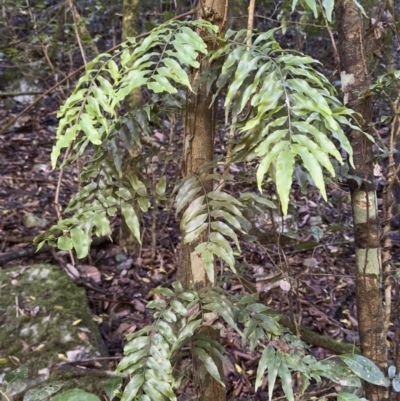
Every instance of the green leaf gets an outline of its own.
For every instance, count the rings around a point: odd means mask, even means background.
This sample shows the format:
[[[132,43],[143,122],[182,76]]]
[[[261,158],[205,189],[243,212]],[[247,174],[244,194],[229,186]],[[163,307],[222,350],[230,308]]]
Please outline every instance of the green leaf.
[[[109,142],[109,147],[111,151],[112,159],[114,163],[115,168],[118,173],[118,178],[122,178],[122,156],[120,144],[117,136],[114,136]]]
[[[360,10],[364,17],[369,18],[365,11],[363,7],[357,0],[353,0],[356,5]]]
[[[282,361],[279,367],[278,372],[281,379],[282,387],[283,390],[286,396],[288,401],[294,401],[293,386],[291,375],[289,370],[284,361]]]
[[[169,58],[164,58],[163,61],[165,65],[170,71],[172,75],[172,78],[177,82],[187,87],[191,90],[192,89],[190,83],[189,79],[187,74],[177,62],[173,59]]]
[[[140,228],[139,221],[137,217],[136,213],[132,205],[124,202],[121,202],[121,211],[127,225],[139,243],[141,245]]]
[[[185,316],[187,312],[187,310],[179,300],[174,299],[170,302],[172,309],[173,309],[179,314],[183,316]]]
[[[177,52],[171,51],[173,50],[167,50],[166,52],[169,56],[177,58],[182,65],[190,66],[194,68],[199,68],[200,64],[199,63],[196,59],[197,55],[190,47],[191,46],[184,45],[176,41],[172,43],[177,51]],[[195,54],[194,58],[189,55],[193,51]]]
[[[209,280],[213,283],[215,280],[214,259],[214,255],[212,252],[205,250],[200,255],[201,258],[204,265],[204,268],[207,274]]]
[[[292,125],[298,129],[299,131],[312,134],[320,145],[323,151],[331,154],[338,160],[340,164],[343,164],[342,158],[339,152],[333,143],[329,139],[326,134],[321,132],[312,125],[305,122],[294,122]]]
[[[221,241],[217,242],[211,242],[205,243],[208,251],[212,252],[213,253],[222,259],[230,266],[231,270],[235,272],[236,271],[234,266],[235,262],[235,260],[233,256],[233,252],[228,253],[225,249]],[[202,245],[201,243],[197,248],[196,246],[195,252],[199,253],[201,256],[202,252],[202,251],[198,252],[198,247]]]
[[[129,174],[128,178],[132,187],[140,196],[145,197],[147,196],[147,189],[144,183],[134,174]]]
[[[268,367],[268,386],[269,400],[271,400],[274,389],[275,384],[279,368],[281,363],[281,359],[279,354],[277,352]]]
[[[285,148],[289,145],[289,141],[283,141],[276,143],[268,154],[264,157],[259,166],[256,175],[258,188],[262,193],[262,184],[264,177],[264,176],[268,171],[271,164],[280,153],[284,151]]]
[[[228,225],[223,222],[219,221],[216,221],[211,223],[211,227],[213,230],[217,230],[220,232],[225,236],[227,236],[231,238],[234,242],[240,251],[240,247],[237,235],[236,234]]]
[[[136,352],[132,353],[122,359],[118,365],[117,370],[118,372],[122,372],[124,371],[141,360],[146,356],[147,356],[148,351],[147,349],[143,349]]]
[[[271,346],[267,346],[264,350],[261,357],[258,365],[256,378],[255,391],[261,386],[263,379],[264,374],[270,365],[270,364],[275,356],[275,351],[273,347]]]
[[[337,396],[337,401],[360,401],[360,398],[353,394],[345,392],[339,392]]]
[[[126,188],[124,187],[122,187],[115,191],[115,194],[124,200],[127,201],[131,200],[133,197],[132,193]]]
[[[182,28],[181,26],[181,33],[180,33],[174,36],[179,40],[185,41],[183,42],[191,45],[189,46],[197,51],[207,54],[207,46],[203,40],[200,35],[199,35],[188,27],[183,26]]]
[[[303,64],[308,64],[315,63],[322,64],[317,60],[316,60],[309,56],[299,56],[292,54],[283,54],[276,59],[276,61],[282,63],[286,66],[300,66]],[[300,73],[295,69],[290,71],[296,71],[296,73]]]
[[[140,390],[144,382],[144,374],[142,373],[138,373],[133,376],[129,381],[129,382],[125,388],[122,396],[121,401],[133,401]]]
[[[115,398],[115,394],[114,391],[117,390],[122,383],[122,379],[121,377],[117,377],[113,376],[115,377],[109,377],[104,384],[103,388],[108,400],[111,401]]]
[[[194,320],[192,321],[183,327],[183,328],[179,333],[178,338],[178,342],[182,342],[185,339],[189,337],[193,336],[195,329],[201,325],[202,321],[200,320]]]
[[[164,401],[164,397],[163,396],[154,386],[146,381],[146,382],[143,387],[143,389],[150,398],[153,401]]]
[[[339,127],[340,129],[337,131],[332,131],[332,136],[339,141],[341,145],[349,155],[349,160],[352,167],[354,168],[353,155],[353,150],[350,143],[348,139],[341,128]]]
[[[306,3],[310,8],[313,12],[314,14],[314,18],[317,19],[318,17],[318,13],[316,4],[315,0],[305,0]]]
[[[166,302],[165,300],[161,299],[156,299],[147,303],[146,307],[151,309],[156,308],[165,308],[167,303]]]
[[[100,401],[100,400],[96,395],[83,391],[85,390],[79,389],[71,389],[55,396],[50,399],[52,401]]]
[[[107,217],[105,212],[101,212],[99,213],[95,213],[94,217],[93,218],[93,223],[96,227],[96,234],[98,237],[107,236],[111,236],[112,232],[110,227],[110,223],[108,218]]]
[[[146,381],[147,384],[152,386],[158,391],[166,396],[168,400],[172,401],[176,401],[177,400],[170,383],[164,381],[153,379],[148,379],[150,380]]]
[[[19,379],[24,379],[28,378],[29,372],[28,367],[26,366],[21,366],[11,371],[6,373],[4,377],[4,381],[10,384],[16,380]]]
[[[313,110],[318,109],[324,114],[328,115],[328,116],[332,115],[332,111],[329,106],[325,98],[316,89],[311,87],[305,80],[297,78],[296,78],[286,80],[291,85],[292,85],[295,90],[300,93],[304,93],[309,96],[309,98],[313,100],[314,105]],[[315,0],[308,0],[313,2]]]
[[[233,319],[231,310],[226,304],[222,303],[220,299],[216,300],[215,301],[207,299],[208,303],[203,305],[204,308],[209,310],[219,316],[223,318],[227,324],[236,330],[241,336],[243,335],[241,331],[238,327]]]
[[[23,401],[40,401],[49,397],[57,392],[65,385],[65,381],[50,381],[42,384],[34,388],[27,391],[23,397]]]
[[[150,200],[144,197],[139,197],[137,200],[137,202],[142,212],[147,212],[149,208],[151,205]]]
[[[203,202],[205,198],[204,194],[192,201],[185,211],[182,217],[181,224],[181,228],[182,230],[187,221],[191,220],[194,217],[200,213],[206,208],[206,207],[205,203],[203,206]]]
[[[53,149],[51,154],[51,158],[52,168],[54,169],[56,166],[57,160],[61,152],[61,149],[64,148],[68,147],[73,140],[75,140],[76,136],[77,136],[77,132],[81,130],[81,126],[78,124],[74,124],[73,126],[69,127],[66,131],[64,135],[59,136],[55,146],[53,146]]]
[[[289,199],[289,195],[292,184],[293,167],[294,163],[295,155],[292,151],[286,151],[280,153],[277,158],[276,165],[276,186],[279,197],[282,207],[282,211],[284,215],[288,215],[287,214]]]
[[[100,136],[98,130],[94,127],[93,122],[89,115],[85,113],[82,113],[80,117],[80,126],[82,130],[83,130],[90,142],[91,142],[96,145],[100,145],[102,143],[100,139]]]
[[[224,208],[231,212],[231,213],[235,215],[243,218],[243,216],[240,210],[234,205],[230,202],[218,200],[219,201],[213,200],[211,201],[208,202],[208,204],[213,207],[211,208],[214,210]]]
[[[150,344],[150,337],[148,336],[139,336],[129,341],[124,348],[124,353],[125,355],[136,352],[144,348],[148,345]]]
[[[208,197],[214,200],[224,201],[229,202],[235,204],[239,206],[242,206],[240,201],[239,201],[231,195],[225,192],[221,191],[212,191],[207,194]]]
[[[209,241],[210,241],[216,244],[220,247],[225,250],[232,260],[234,260],[233,250],[231,246],[227,240],[226,241],[225,237],[218,232],[211,232],[209,236]]]
[[[204,223],[198,227],[194,230],[186,234],[184,238],[184,244],[190,243],[191,242],[199,238],[200,234],[208,228],[209,224],[208,223]]]
[[[185,192],[182,187],[178,193],[176,197],[176,214],[178,214],[182,209],[202,188],[203,187],[199,186],[198,187],[190,189],[189,191]]]
[[[255,152],[257,155],[261,157],[268,153],[270,148],[271,144],[275,144],[277,143],[282,139],[289,133],[289,129],[280,129],[282,130],[277,130],[272,133],[256,147]],[[267,125],[267,126],[263,131],[263,135],[266,135],[268,133],[269,125]]]
[[[137,331],[138,332],[131,333],[126,335],[126,337],[128,340],[129,341],[132,339],[147,333],[151,331],[152,330],[152,326],[146,326],[142,329]]]
[[[177,317],[172,311],[167,309],[162,312],[162,316],[167,322],[172,323],[177,321]]]
[[[218,369],[214,361],[211,356],[208,355],[202,348],[195,346],[192,348],[192,352],[203,362],[204,366],[209,374],[224,387],[225,387],[225,385],[221,379]]]
[[[71,229],[70,233],[73,246],[77,254],[77,258],[80,259],[86,257],[88,254],[91,241],[91,238],[89,238],[82,228],[77,227],[72,229]]]
[[[239,62],[238,66],[235,73],[234,79],[229,87],[224,106],[226,109],[231,104],[232,100],[237,93],[239,89],[242,85],[244,81],[252,71],[258,67],[258,63],[261,58],[261,56],[254,57],[253,52],[249,48]]]
[[[243,232],[243,230],[240,224],[236,218],[227,212],[223,210],[214,210],[211,212],[211,216],[215,218],[221,218],[228,222],[228,223],[236,229],[241,232]]]
[[[162,196],[166,195],[165,194],[166,188],[166,176],[163,176],[156,185],[156,191],[157,195]]]
[[[159,294],[168,297],[172,297],[174,296],[174,292],[171,289],[162,287],[158,287],[156,288],[151,290],[151,294]]]
[[[381,371],[373,362],[366,358],[360,355],[350,354],[344,354],[339,356],[338,356],[354,373],[362,379],[366,381],[375,385],[387,387],[390,385],[390,380],[385,377]]]
[[[118,80],[119,76],[119,70],[117,65],[113,59],[110,59],[108,63],[108,70],[110,73],[110,74],[114,80]]]
[[[69,237],[65,236],[62,236],[58,238],[57,247],[61,250],[67,251],[72,249],[73,248],[73,244],[71,239]]]
[[[210,354],[212,354],[218,358],[224,363],[231,365],[230,361],[226,358],[225,358],[221,352],[221,349],[218,349],[215,343],[215,340],[214,342],[209,338],[199,339],[198,340],[196,335],[195,337],[196,339],[197,340],[193,341],[193,345],[205,349]],[[224,352],[223,346],[222,348],[222,352]]]
[[[206,221],[208,217],[208,213],[204,213],[195,217],[191,220],[187,222],[185,228],[185,232],[189,233],[195,230],[200,226]]]
[[[156,93],[160,93],[164,92],[171,93],[177,93],[177,89],[171,85],[167,78],[163,76],[159,75],[153,75],[153,77],[154,81],[150,82],[147,84],[148,88],[152,90]]]
[[[325,185],[321,168],[319,164],[312,154],[305,147],[300,145],[292,144],[291,147],[292,151],[300,155],[302,159],[304,167],[309,173],[313,180],[316,187],[320,190],[324,200],[327,200]]]
[[[156,324],[156,326],[160,332],[163,336],[168,342],[173,343],[176,341],[176,338],[171,326],[162,320],[158,320]]]
[[[354,374],[350,368],[344,364],[336,361],[327,360],[322,364],[326,365],[327,369],[323,371],[321,375],[328,378],[333,381],[333,382],[345,387],[361,387],[362,385],[360,378]]]
[[[322,4],[325,10],[325,13],[327,18],[329,22],[332,22],[332,15],[334,4],[334,0],[322,0]]]
[[[335,171],[326,153],[314,142],[309,138],[304,135],[298,134],[300,135],[293,135],[292,140],[302,145],[306,146],[313,155],[317,161],[329,171],[334,178],[335,174]]]

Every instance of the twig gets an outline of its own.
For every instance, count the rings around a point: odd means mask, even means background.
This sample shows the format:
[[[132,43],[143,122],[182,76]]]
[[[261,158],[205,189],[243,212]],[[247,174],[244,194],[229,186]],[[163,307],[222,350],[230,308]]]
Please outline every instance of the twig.
[[[321,9],[325,24],[325,26],[327,30],[331,40],[333,50],[334,60],[337,66],[338,65],[340,64],[340,59],[339,55],[333,35],[331,28],[329,27],[329,23],[325,13],[324,9],[322,5],[321,0],[318,0],[319,6],[320,4],[320,9]]]
[[[4,399],[5,397],[7,401],[11,401],[10,400],[6,394],[0,390],[0,393],[3,397],[4,395]]]
[[[254,20],[255,0],[250,0],[248,10],[249,14],[248,17],[247,36],[248,36],[247,45],[248,49],[252,44],[252,39],[250,35],[251,35],[253,28]]]
[[[307,24],[302,23],[304,22],[296,21],[287,21],[287,23],[292,24],[301,25],[299,24],[303,25],[320,28],[325,28],[325,26],[321,25],[307,23]],[[281,23],[282,21],[272,18],[264,16],[257,14],[255,14],[255,17],[265,19],[274,22]]]
[[[29,92],[0,92],[0,97],[10,97],[25,96],[40,95],[44,92],[42,91],[33,91]]]

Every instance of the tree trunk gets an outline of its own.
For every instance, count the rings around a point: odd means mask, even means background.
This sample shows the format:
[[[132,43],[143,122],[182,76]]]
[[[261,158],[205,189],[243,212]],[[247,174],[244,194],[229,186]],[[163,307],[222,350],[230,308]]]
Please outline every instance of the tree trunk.
[[[354,231],[356,255],[356,278],[357,286],[356,293],[361,351],[364,356],[370,359],[384,371],[386,371],[387,363],[386,334],[383,329],[383,308],[380,288],[381,276],[381,260],[379,238],[379,228],[376,193],[373,178],[372,151],[372,143],[359,131],[351,130],[348,135],[354,151],[354,169],[351,173],[364,179],[360,186],[353,180],[350,184],[351,198],[354,221]],[[361,13],[354,2],[345,0],[336,0],[335,8],[338,24],[339,46],[342,87],[345,104],[361,114],[361,127],[366,131],[368,123],[371,119],[371,100],[369,94],[359,95],[369,90],[369,79],[364,52],[364,39]],[[370,401],[383,400],[389,400],[388,390],[384,387],[366,384],[366,395]]]
[[[214,140],[216,125],[216,107],[219,102],[215,101],[214,106],[210,107],[212,96],[212,89],[207,97],[206,83],[202,83],[196,93],[188,94],[185,125],[184,142],[183,172],[186,177],[204,163],[214,159]],[[206,233],[200,239],[189,244],[182,244],[181,257],[177,275],[182,284],[187,289],[192,282],[197,289],[212,285],[208,279],[204,266],[200,257],[192,253],[197,244],[206,240]],[[203,401],[225,401],[225,392],[223,386],[211,377],[207,372],[204,366],[198,359],[194,358],[194,377],[197,394]],[[206,0],[199,9],[198,17],[209,20],[218,25],[222,33],[227,23],[227,16],[228,4],[227,0]],[[201,333],[219,341],[220,333],[209,326],[200,328]],[[200,73],[196,71],[191,74],[191,84],[194,89]],[[201,62],[200,71],[209,67],[209,61],[206,57]],[[204,185],[207,192],[212,191],[213,187],[212,181],[206,181]],[[219,361],[215,360],[219,370],[221,378],[223,377],[222,367]],[[213,42],[206,42],[210,49],[217,45]]]

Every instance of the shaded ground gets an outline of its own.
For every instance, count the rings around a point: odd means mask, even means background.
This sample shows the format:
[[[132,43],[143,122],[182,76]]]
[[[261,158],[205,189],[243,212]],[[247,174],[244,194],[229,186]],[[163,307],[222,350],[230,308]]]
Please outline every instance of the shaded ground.
[[[292,197],[297,223],[286,222],[294,232],[297,226],[299,238],[294,240],[281,236],[285,257],[280,253],[266,216],[253,218],[256,228],[252,233],[258,236],[262,244],[244,243],[243,252],[239,260],[243,274],[255,282],[264,302],[289,315],[289,296],[296,316],[301,315],[301,322],[304,326],[338,340],[357,344],[357,326],[354,296],[354,263],[350,208],[346,188],[331,187],[329,204],[323,203],[316,193],[302,194],[296,190]],[[160,208],[156,217],[156,254],[151,248],[152,234],[148,228],[144,233],[143,247],[138,255],[128,255],[114,243],[104,242],[92,250],[89,258],[78,262],[77,267],[80,276],[76,283],[85,287],[92,310],[111,356],[117,359],[121,356],[126,334],[137,330],[148,324],[151,318],[145,304],[150,299],[149,290],[158,285],[168,285],[174,280],[179,251],[180,235],[174,215]],[[30,239],[56,222],[54,200],[59,172],[50,170],[50,154],[57,122],[41,110],[39,114],[33,113],[22,121],[21,126],[3,136],[3,145],[0,151],[0,250],[3,254],[30,246]],[[235,368],[226,373],[229,384],[228,390],[233,399],[253,394],[253,384],[259,355],[241,348],[239,341],[234,340],[224,345],[230,350]],[[5,267],[16,263],[31,264],[40,261],[55,260],[60,266],[76,276],[76,271],[71,267],[68,253],[56,251],[10,262]],[[66,171],[61,183],[60,202],[64,207],[77,187],[76,173],[71,169]],[[289,295],[279,287],[273,288],[270,278],[280,273],[289,280],[292,289]],[[240,282],[229,275],[224,287],[234,292],[246,293]],[[239,184],[234,187],[227,187],[236,197],[240,191],[249,190],[249,184]],[[330,355],[329,351],[313,347],[312,352],[318,359]],[[319,244],[315,243],[312,233],[317,234],[315,226],[322,230],[323,236]],[[151,226],[154,210],[143,217],[146,228]],[[116,233],[119,222],[117,218],[113,223]],[[155,135],[156,139],[162,141],[162,135]],[[259,232],[263,228],[268,232]]]

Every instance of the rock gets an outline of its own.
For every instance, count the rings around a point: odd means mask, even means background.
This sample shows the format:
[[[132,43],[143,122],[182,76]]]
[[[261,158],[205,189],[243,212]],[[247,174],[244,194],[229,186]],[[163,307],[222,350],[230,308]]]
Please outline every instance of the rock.
[[[75,364],[68,364],[84,359],[95,359],[108,355],[87,303],[85,291],[75,285],[73,281],[57,266],[43,264],[0,270],[0,390],[7,393],[10,400],[18,400],[26,391],[40,385],[45,387],[47,382],[51,388],[59,386],[66,390],[79,387],[89,392],[100,393],[96,389],[100,379],[85,380],[79,379],[84,385],[66,378],[65,365],[75,369]],[[12,376],[21,371],[27,374]],[[60,383],[60,379],[62,384],[55,386],[50,383]],[[92,366],[102,366],[98,362]]]

